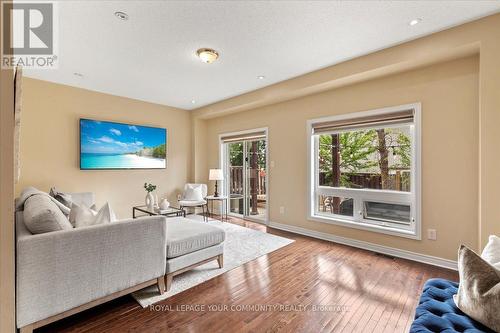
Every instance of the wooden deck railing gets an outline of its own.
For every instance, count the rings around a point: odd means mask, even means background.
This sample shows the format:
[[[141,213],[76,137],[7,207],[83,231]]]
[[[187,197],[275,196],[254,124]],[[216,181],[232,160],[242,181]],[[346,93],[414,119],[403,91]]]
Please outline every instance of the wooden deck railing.
[[[356,174],[344,174],[351,185],[348,187],[355,188],[382,189],[382,179],[380,174],[370,173],[358,173]],[[408,173],[404,173],[398,170],[395,174],[389,175],[388,188],[392,190],[401,191],[410,191],[410,181]],[[323,184],[328,185],[328,181],[325,173],[319,173],[319,184]]]
[[[243,194],[243,184],[244,180],[243,173],[243,167],[239,166],[231,166],[229,171],[230,173],[230,180],[229,189],[231,194]],[[265,170],[249,170],[249,178],[257,177],[256,188],[257,195],[266,195],[266,174]],[[253,193],[252,189],[250,189],[250,193]],[[249,181],[249,186],[251,183]]]

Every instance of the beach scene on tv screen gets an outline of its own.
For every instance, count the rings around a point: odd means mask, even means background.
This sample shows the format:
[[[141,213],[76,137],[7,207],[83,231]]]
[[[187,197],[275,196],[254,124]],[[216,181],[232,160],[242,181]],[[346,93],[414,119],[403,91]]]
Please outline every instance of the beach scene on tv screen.
[[[93,120],[81,119],[80,122],[80,167],[83,169],[123,169],[146,168],[165,168],[167,156],[166,153],[167,136],[166,129],[129,124],[125,124]]]

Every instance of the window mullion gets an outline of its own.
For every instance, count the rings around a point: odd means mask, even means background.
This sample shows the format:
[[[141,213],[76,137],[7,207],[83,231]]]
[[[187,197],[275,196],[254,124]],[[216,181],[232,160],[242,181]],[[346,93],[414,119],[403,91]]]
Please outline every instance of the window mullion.
[[[354,205],[354,211],[353,213],[355,222],[356,221],[362,223],[362,214],[359,213],[362,212],[362,205],[363,205],[362,201],[362,197],[358,195],[355,195],[351,197],[353,197]]]

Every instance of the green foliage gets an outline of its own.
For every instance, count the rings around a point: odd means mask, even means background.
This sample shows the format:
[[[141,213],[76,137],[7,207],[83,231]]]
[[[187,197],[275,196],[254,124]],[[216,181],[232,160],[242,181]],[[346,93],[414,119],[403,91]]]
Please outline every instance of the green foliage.
[[[229,158],[231,166],[243,166],[243,143],[241,142],[229,143]],[[257,163],[259,168],[261,169],[265,168],[266,162],[266,144],[265,140],[258,140],[257,143],[257,150],[254,154],[257,154]],[[252,152],[252,144],[250,142],[247,144],[248,154],[249,161],[254,153]]]
[[[241,142],[237,142],[235,143],[230,143],[229,146],[229,157],[231,166],[242,166],[243,164],[243,143]]]
[[[149,193],[154,191],[157,187],[158,186],[149,183],[148,185],[148,183],[144,183],[144,187],[147,192]]]
[[[397,137],[397,144],[393,149],[393,153],[399,155],[400,159],[400,163],[396,166],[402,168],[409,169],[411,165],[411,142],[410,137],[402,133],[399,133]]]
[[[153,157],[158,158],[165,158],[166,156],[166,144],[163,144],[158,146],[154,148],[153,149]]]
[[[365,131],[358,131],[339,133],[340,153],[340,168],[345,171],[341,175],[340,182],[340,186],[344,186],[349,187],[348,174],[358,172],[376,166],[377,162],[368,158],[377,150],[373,143],[376,138],[376,132],[373,130],[367,130]],[[332,135],[320,135],[319,140],[319,144],[320,172],[325,173],[325,179],[326,183],[332,183]]]
[[[340,151],[341,155],[341,161],[340,165],[341,169],[346,170],[352,173],[356,172],[376,166],[378,162],[368,159],[376,150],[376,146],[372,145],[377,133],[373,130],[368,130],[366,131],[358,131],[341,133],[339,138],[341,149]]]
[[[379,168],[378,143],[377,131],[373,130],[359,130],[354,131],[339,133],[340,168],[342,171],[340,177],[340,186],[351,187],[349,180],[349,175],[358,173],[369,172]],[[393,160],[398,163],[390,165],[390,169],[409,169],[411,164],[411,140],[409,136],[397,130],[385,129],[386,136],[385,145],[388,151],[399,158]],[[333,184],[332,178],[333,174],[332,147],[332,135],[328,134],[319,136],[319,172],[325,175],[324,184]]]

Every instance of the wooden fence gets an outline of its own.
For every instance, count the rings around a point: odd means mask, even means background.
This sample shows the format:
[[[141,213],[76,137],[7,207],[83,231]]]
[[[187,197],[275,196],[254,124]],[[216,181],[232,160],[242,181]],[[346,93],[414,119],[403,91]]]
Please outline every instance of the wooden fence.
[[[382,179],[380,174],[364,173],[359,173],[355,174],[344,174],[347,178],[351,188],[359,188],[378,189],[382,189]],[[397,170],[395,174],[389,175],[389,179],[387,188],[392,190],[403,191],[410,191],[410,177],[408,172],[402,172]],[[319,184],[328,185],[328,181],[325,173],[319,173]]]

